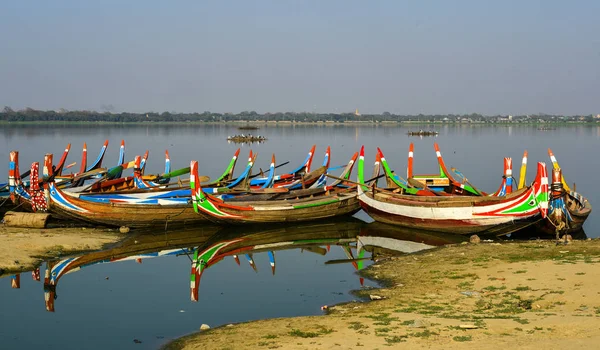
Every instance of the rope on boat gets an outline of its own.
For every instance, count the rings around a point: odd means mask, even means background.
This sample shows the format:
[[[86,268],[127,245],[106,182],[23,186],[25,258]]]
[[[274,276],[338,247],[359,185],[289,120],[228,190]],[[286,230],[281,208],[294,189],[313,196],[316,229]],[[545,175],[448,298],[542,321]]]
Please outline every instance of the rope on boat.
[[[22,205],[26,203],[27,202],[21,202],[21,203],[13,208],[13,210],[14,210],[22,206]]]
[[[560,238],[560,233],[567,230],[569,228],[567,223],[566,220],[561,220],[558,224],[558,225],[553,222],[550,216],[547,216],[548,221],[554,226],[556,235],[556,239],[559,240]]]
[[[11,197],[7,197],[0,203],[0,207],[2,207],[10,198]]]
[[[193,262],[192,256],[191,258],[189,252],[185,252],[184,255],[186,255],[190,261],[191,262]]]
[[[502,179],[506,179],[510,178],[514,181],[512,182],[517,182],[517,181],[514,176],[511,176],[513,175],[507,177],[506,175],[502,175],[502,177],[501,175]]]
[[[566,192],[563,187],[562,183],[554,183],[550,184],[550,191],[552,198],[553,199],[557,199],[563,196]]]
[[[172,215],[167,215],[167,217],[165,219],[165,232],[166,232],[168,228],[168,224],[169,220],[178,216],[182,214],[187,208],[183,208],[178,214]]]

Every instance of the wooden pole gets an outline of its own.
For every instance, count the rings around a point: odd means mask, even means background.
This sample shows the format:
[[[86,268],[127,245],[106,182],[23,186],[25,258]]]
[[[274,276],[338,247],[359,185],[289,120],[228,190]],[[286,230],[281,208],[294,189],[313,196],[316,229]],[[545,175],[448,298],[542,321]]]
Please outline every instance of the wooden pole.
[[[45,228],[48,220],[51,214],[45,213],[33,213],[17,212],[9,211],[5,214],[4,219],[5,225],[9,227],[15,227],[38,228]]]

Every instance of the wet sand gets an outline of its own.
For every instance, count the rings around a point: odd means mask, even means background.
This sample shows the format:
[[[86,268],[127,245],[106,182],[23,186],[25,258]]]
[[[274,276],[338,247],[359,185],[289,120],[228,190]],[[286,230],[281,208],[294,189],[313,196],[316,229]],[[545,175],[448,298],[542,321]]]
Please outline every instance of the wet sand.
[[[0,224],[0,277],[12,272],[29,271],[34,269],[43,259],[65,255],[74,252],[97,250],[109,244],[115,243],[125,237],[116,230],[74,227],[73,228],[34,229],[7,227]]]
[[[407,348],[452,349],[505,349],[510,347],[522,349],[581,349],[596,348],[600,339],[600,240],[573,242],[567,245],[558,245],[552,241],[535,241],[520,243],[494,243],[466,244],[443,247],[417,254],[385,258],[361,272],[367,277],[381,281],[386,286],[381,289],[365,289],[358,291],[356,301],[336,306],[329,306],[327,315],[319,316],[275,319],[229,325],[199,332],[169,343],[164,347],[172,349],[379,349],[403,347]],[[370,295],[383,298],[375,301],[365,301]],[[198,327],[204,322],[199,318]]]

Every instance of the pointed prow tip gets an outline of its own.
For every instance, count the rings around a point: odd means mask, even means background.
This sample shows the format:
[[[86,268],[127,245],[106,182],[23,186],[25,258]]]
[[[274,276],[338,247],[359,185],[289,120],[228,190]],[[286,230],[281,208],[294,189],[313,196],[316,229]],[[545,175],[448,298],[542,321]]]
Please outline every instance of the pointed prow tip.
[[[190,163],[190,182],[191,182],[196,179],[194,178],[197,176],[198,170],[198,161],[194,160],[193,159]]]

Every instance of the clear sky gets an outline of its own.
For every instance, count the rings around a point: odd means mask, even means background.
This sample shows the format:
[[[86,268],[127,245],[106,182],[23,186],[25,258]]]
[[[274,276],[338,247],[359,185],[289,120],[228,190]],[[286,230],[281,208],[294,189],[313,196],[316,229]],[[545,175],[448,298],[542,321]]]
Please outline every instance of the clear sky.
[[[589,0],[567,1],[540,0],[502,1],[377,1],[327,0],[291,1],[133,1],[63,1],[1,1],[0,6],[0,107],[7,105],[14,108],[103,110],[114,105],[114,111],[238,112],[246,110],[261,112],[295,111],[324,112],[350,112],[357,108],[363,113],[431,114],[437,113],[527,114],[540,112],[555,114],[600,114],[600,1]]]

